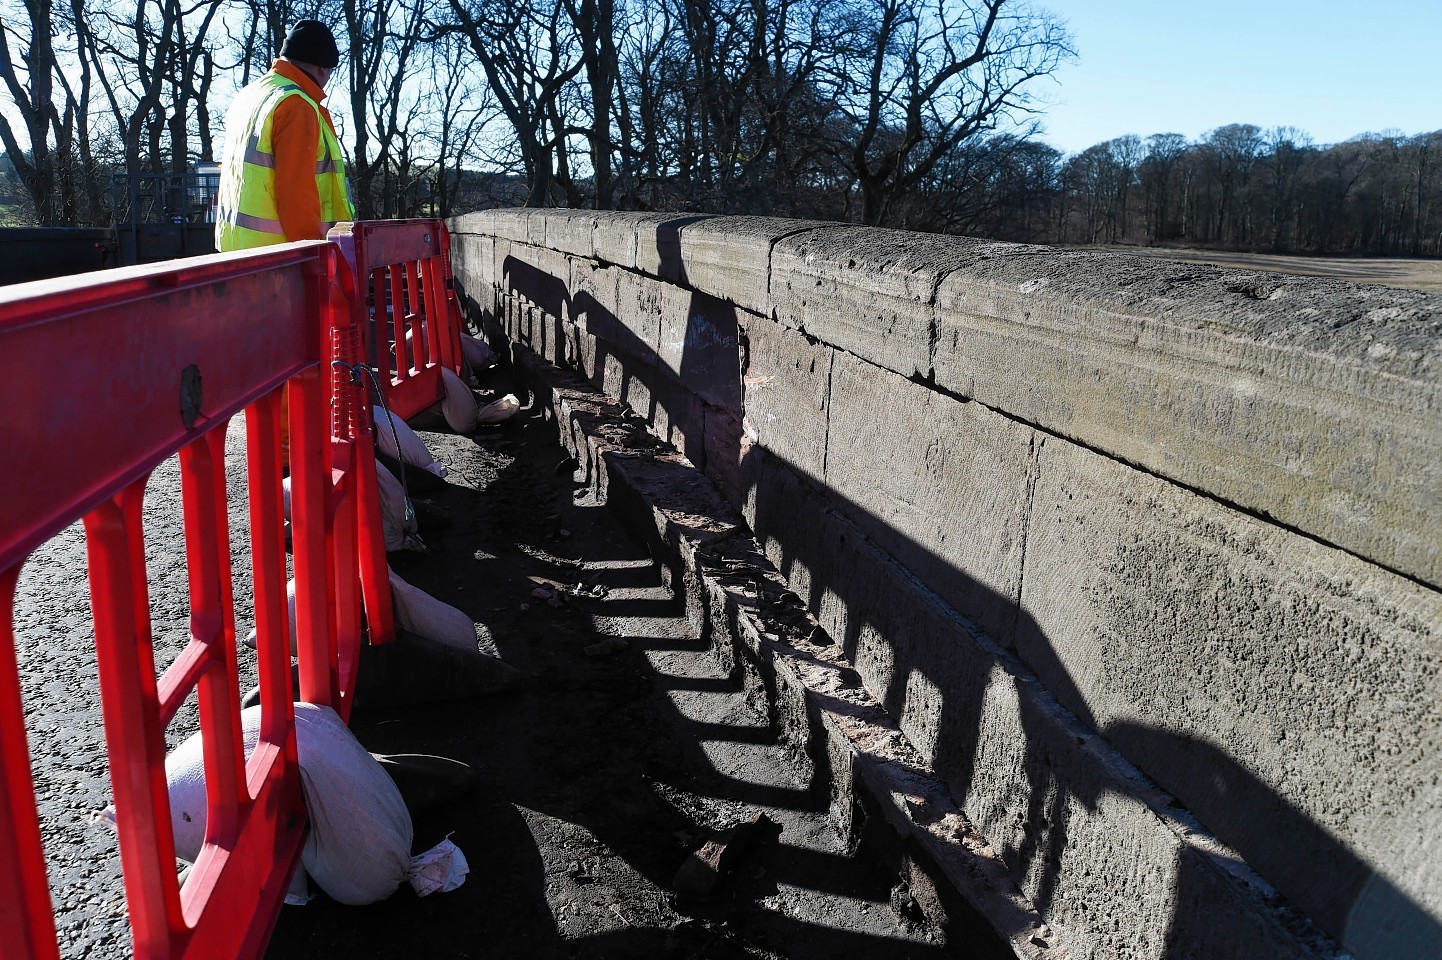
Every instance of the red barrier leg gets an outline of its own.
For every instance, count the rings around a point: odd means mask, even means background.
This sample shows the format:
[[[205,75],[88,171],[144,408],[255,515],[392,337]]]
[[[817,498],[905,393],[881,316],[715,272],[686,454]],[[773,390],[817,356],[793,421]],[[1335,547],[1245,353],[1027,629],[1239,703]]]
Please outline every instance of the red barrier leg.
[[[149,621],[141,522],[144,478],[85,516],[102,708],[117,817],[122,869],[137,956],[164,956],[168,951],[172,933],[183,929],[164,766],[165,750],[162,722],[151,707],[159,701]]]
[[[338,680],[334,656],[334,636],[330,605],[330,575],[327,554],[327,489],[329,481],[326,459],[329,432],[323,415],[325,410],[324,382],[319,371],[310,370],[292,379],[289,388],[292,543],[293,565],[296,588],[297,647],[301,700],[337,707]]]
[[[20,564],[0,573],[0,938],[7,956],[13,951],[19,956],[36,960],[59,960],[54,921],[51,909],[43,848],[32,781],[12,621],[13,606]]]
[[[205,733],[205,772],[208,800],[206,842],[231,848],[239,823],[244,761],[238,720],[239,706],[233,637],[225,468],[224,429],[222,425],[182,449],[180,457],[191,609],[190,644],[198,646],[205,663],[199,674],[197,687],[200,727]]]
[[[254,402],[246,411],[248,479],[259,684],[263,706],[262,738],[287,744],[286,735],[292,724],[294,691],[290,666],[288,611],[286,601],[286,559],[283,531],[284,522],[281,487],[280,429],[284,387]],[[294,761],[294,738],[288,740],[288,752]]]

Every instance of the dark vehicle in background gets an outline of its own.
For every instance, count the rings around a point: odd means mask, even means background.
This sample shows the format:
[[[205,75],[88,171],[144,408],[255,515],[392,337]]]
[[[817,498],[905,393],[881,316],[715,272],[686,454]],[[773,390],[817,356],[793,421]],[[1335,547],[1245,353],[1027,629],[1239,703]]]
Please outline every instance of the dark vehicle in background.
[[[215,204],[219,183],[219,167],[214,164],[199,164],[194,171],[180,174],[115,175],[112,180],[113,227],[24,227],[0,228],[0,285],[72,275],[112,267],[148,263],[215,252],[214,239]]]

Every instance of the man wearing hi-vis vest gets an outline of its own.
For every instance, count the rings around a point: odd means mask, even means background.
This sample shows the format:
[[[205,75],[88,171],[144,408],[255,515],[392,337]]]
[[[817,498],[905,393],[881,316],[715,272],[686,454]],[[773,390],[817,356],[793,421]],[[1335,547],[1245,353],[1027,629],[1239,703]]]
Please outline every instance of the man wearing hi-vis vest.
[[[239,91],[228,112],[216,217],[216,248],[221,251],[241,250],[297,240],[324,238],[333,223],[355,219],[345,175],[345,165],[330,115],[323,105],[324,88],[339,60],[339,50],[330,29],[317,20],[301,20],[292,27],[270,72]]]

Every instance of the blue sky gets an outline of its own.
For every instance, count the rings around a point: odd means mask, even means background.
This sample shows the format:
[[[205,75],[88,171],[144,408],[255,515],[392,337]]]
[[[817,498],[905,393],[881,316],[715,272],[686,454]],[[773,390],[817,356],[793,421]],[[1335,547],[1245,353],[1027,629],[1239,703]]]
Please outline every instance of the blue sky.
[[[1123,134],[1181,133],[1190,140],[1227,123],[1251,123],[1261,127],[1292,126],[1308,132],[1317,144],[1338,142],[1364,132],[1399,129],[1408,135],[1442,129],[1442,0],[1250,0],[1208,0],[1198,3],[1169,0],[1034,0],[1069,23],[1079,60],[1059,68],[1054,82],[1040,81],[1035,91],[1052,102],[1042,113],[1043,140],[1069,154]]]

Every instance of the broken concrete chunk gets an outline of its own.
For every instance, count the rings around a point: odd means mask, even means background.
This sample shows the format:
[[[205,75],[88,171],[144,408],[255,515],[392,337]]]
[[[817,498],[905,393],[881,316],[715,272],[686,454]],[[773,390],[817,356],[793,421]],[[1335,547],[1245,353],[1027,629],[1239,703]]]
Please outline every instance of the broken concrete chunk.
[[[708,841],[690,855],[677,871],[671,887],[679,897],[703,899],[710,895],[723,878],[733,870],[748,848],[761,836],[776,826],[764,813],[757,813],[749,819],[729,829],[716,838]]]

